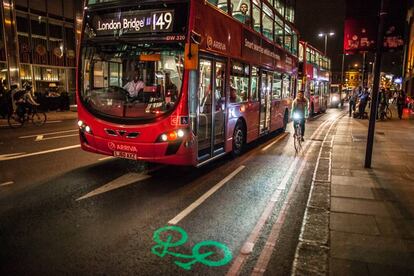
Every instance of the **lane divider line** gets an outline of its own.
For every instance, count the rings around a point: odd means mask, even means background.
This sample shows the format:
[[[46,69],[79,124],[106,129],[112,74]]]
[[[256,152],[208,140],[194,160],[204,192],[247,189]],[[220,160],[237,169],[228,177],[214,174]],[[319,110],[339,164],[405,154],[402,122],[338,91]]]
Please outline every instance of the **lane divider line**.
[[[203,195],[181,212],[175,217],[168,222],[168,224],[176,225],[177,224],[184,218],[200,205],[208,198],[223,186],[245,168],[245,166],[243,165],[239,167],[234,171],[223,179]]]
[[[6,161],[23,158],[39,155],[62,151],[71,149],[80,148],[80,145],[74,145],[72,146],[63,147],[49,150],[48,150],[37,152],[25,154],[16,155],[18,154],[11,155],[9,154],[4,155],[0,155],[0,161]]]
[[[106,156],[108,157],[104,157],[97,160],[100,161],[102,161],[116,158],[113,156]]]
[[[287,184],[293,173],[300,159],[297,155],[294,160],[291,164],[287,172],[281,182],[278,186],[271,198],[269,203],[263,212],[256,225],[248,238],[242,247],[239,255],[234,259],[233,263],[227,273],[228,276],[239,275],[241,270],[242,270],[243,266],[253,249],[266,222],[271,215],[273,209],[280,197],[282,191],[286,189]],[[308,151],[312,144],[312,139],[320,134],[320,129],[323,128],[331,122],[329,119],[320,124],[311,136],[305,143],[303,152],[307,153],[306,154],[305,159],[308,154]]]
[[[78,129],[70,129],[72,130],[67,130],[54,132],[42,133],[33,135],[23,136],[19,137],[19,139],[34,138],[34,137],[43,136],[59,134],[73,132],[78,132]]]
[[[266,245],[263,249],[259,257],[253,270],[251,275],[256,276],[263,275],[266,270],[271,258],[273,252],[276,245],[283,225],[289,208],[291,199],[305,168],[307,157],[308,159],[309,152],[308,152],[297,174],[296,175],[289,192],[282,207],[278,217],[275,223],[272,227],[271,231],[267,239]],[[317,162],[314,171],[314,176],[318,168],[324,146],[321,144],[319,151]],[[333,127],[336,123],[338,119],[337,119],[331,123],[324,137],[324,143],[331,132]],[[308,203],[309,205],[309,198]]]
[[[42,139],[38,140],[36,138],[37,143],[39,141],[43,141],[57,139],[65,138],[70,137],[79,136],[79,134],[78,133],[74,134],[64,135],[52,137],[43,138],[42,136]]]
[[[13,181],[9,181],[7,182],[2,183],[1,182],[0,187],[9,186],[15,183]]]
[[[286,137],[291,133],[287,132],[284,132],[283,134],[278,137],[277,138],[276,140],[272,142],[268,145],[261,149],[261,151],[266,151],[270,148],[275,144],[277,143]]]
[[[151,177],[152,176],[144,174],[138,173],[128,173],[126,174],[121,176],[112,181],[90,192],[83,196],[82,196],[75,200],[78,201],[95,196],[101,194],[129,185],[133,184],[137,182],[145,180]]]

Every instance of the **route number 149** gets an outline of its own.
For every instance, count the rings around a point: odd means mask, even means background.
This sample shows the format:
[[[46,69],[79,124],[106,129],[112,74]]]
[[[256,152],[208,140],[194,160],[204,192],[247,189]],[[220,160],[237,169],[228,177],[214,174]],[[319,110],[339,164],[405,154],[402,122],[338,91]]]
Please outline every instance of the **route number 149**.
[[[169,31],[172,26],[173,20],[173,14],[170,12],[164,12],[160,13],[154,13],[152,23],[153,21],[153,31]]]

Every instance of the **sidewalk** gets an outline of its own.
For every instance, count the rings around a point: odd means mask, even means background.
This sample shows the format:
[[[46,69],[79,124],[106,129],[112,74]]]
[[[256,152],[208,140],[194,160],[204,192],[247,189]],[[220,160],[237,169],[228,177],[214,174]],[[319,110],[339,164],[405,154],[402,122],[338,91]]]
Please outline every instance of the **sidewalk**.
[[[329,269],[330,275],[414,275],[414,118],[409,119],[408,111],[404,115],[406,119],[401,121],[397,119],[383,122],[377,122],[372,169],[364,169],[364,163],[368,120],[358,120],[345,116],[338,123],[334,137],[332,156],[332,170],[330,202],[329,237]]]

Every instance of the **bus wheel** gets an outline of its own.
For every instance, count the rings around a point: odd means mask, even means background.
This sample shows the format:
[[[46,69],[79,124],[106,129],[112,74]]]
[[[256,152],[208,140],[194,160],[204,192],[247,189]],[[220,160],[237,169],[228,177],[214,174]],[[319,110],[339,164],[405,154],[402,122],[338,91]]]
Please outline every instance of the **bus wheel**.
[[[235,156],[239,156],[242,152],[244,147],[245,141],[245,133],[243,125],[241,122],[238,122],[234,130],[233,137],[233,146],[232,155]]]
[[[282,127],[283,132],[286,131],[287,126],[289,118],[288,113],[286,110],[284,114],[283,125],[283,129]]]

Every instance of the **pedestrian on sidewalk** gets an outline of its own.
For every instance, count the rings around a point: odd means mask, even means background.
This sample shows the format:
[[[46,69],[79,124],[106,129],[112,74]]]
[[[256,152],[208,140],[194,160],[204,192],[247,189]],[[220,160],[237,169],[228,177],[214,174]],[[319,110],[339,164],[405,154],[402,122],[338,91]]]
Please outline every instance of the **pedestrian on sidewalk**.
[[[368,90],[365,90],[361,95],[359,99],[359,111],[358,118],[363,119],[365,118],[365,110],[369,100],[369,95]]]
[[[402,119],[403,110],[405,102],[405,98],[406,98],[405,94],[403,90],[399,90],[401,91],[398,91],[397,102],[398,115],[400,120]]]
[[[349,97],[349,117],[351,117],[353,112],[355,112],[356,106],[357,96],[356,91],[355,89],[351,91]]]

